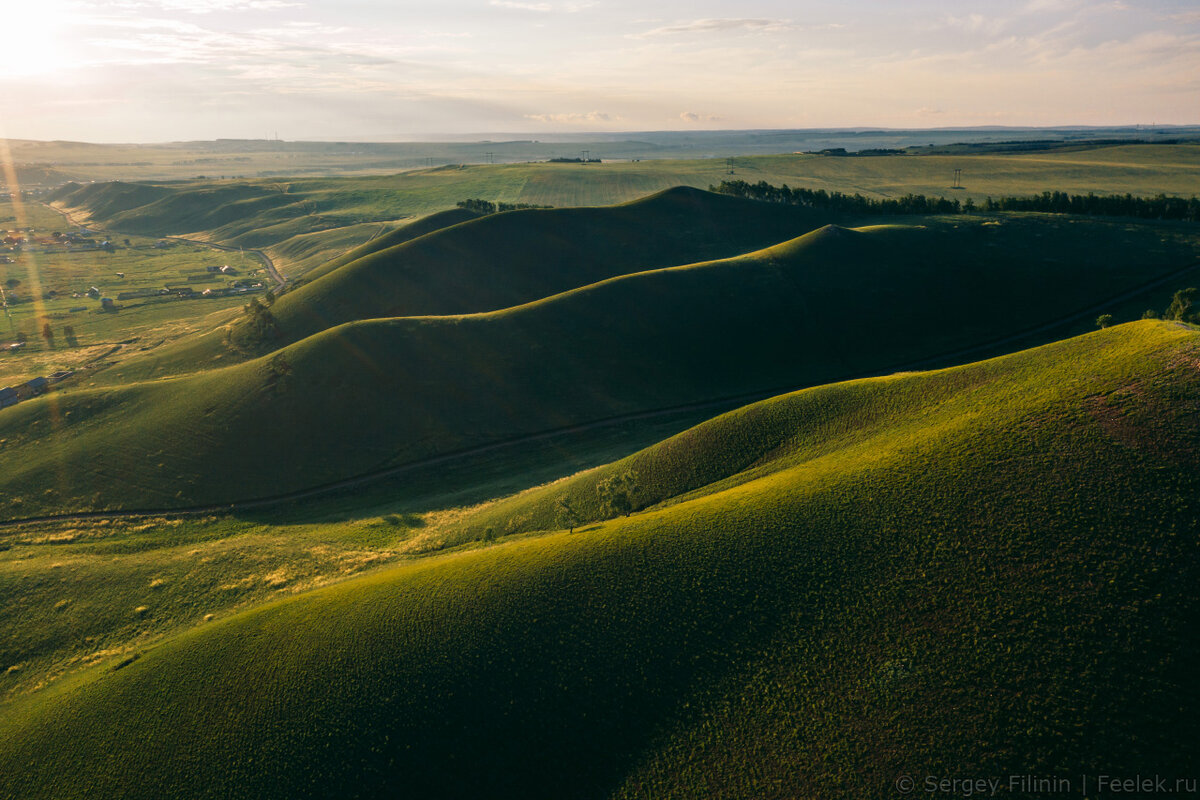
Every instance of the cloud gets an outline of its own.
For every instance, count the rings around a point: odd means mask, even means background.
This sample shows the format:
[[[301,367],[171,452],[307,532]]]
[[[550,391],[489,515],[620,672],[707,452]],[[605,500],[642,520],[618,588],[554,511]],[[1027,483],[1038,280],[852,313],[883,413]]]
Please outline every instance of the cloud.
[[[756,33],[781,31],[793,27],[789,20],[757,18],[705,18],[688,22],[665,26],[634,35],[637,38],[695,33],[751,32]]]
[[[1006,20],[995,18],[990,18],[978,13],[973,13],[963,17],[946,17],[945,26],[965,30],[972,33],[985,32],[997,32],[1006,26]]]
[[[685,122],[694,123],[718,121],[722,119],[719,115],[703,114],[695,112],[685,111],[680,114],[679,118]]]
[[[525,118],[539,122],[575,125],[593,123],[606,123],[620,119],[605,112],[593,111],[584,113],[531,114],[525,115]]]
[[[573,2],[557,5],[545,2],[521,2],[517,0],[489,0],[489,4],[494,7],[523,11],[546,13],[558,11],[569,13],[575,13],[594,6],[596,2]]]
[[[107,6],[111,8],[132,9],[158,9],[166,11],[181,11],[196,14],[205,14],[223,11],[260,11],[304,7],[304,3],[285,0],[126,0]]]
[[[925,117],[926,116],[933,116],[942,115],[946,113],[942,108],[923,107],[916,110],[915,113],[919,116]]]
[[[513,0],[490,0],[490,5],[496,7],[518,10],[538,12],[549,12],[553,11],[553,6],[548,3],[536,3],[516,2]]]
[[[1174,22],[1185,25],[1196,24],[1200,24],[1200,11],[1189,11],[1171,15],[1169,19]]]

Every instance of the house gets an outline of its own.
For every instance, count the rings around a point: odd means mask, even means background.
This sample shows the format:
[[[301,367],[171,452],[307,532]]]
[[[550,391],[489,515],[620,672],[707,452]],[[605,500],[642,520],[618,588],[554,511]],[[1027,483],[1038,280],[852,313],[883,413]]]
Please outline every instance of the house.
[[[97,287],[93,286],[88,289],[86,293],[88,297],[95,299],[99,299],[100,295],[100,291]]]
[[[15,392],[20,400],[25,400],[45,393],[49,385],[48,380],[44,377],[37,377],[15,387]]]
[[[104,297],[100,299],[101,305],[101,310],[114,312],[117,310],[113,298]]]
[[[5,387],[0,390],[0,408],[4,408],[17,404],[20,399],[16,390],[11,387]]]
[[[232,267],[228,265],[221,266],[219,271],[224,274],[229,275],[237,275],[238,271]]]

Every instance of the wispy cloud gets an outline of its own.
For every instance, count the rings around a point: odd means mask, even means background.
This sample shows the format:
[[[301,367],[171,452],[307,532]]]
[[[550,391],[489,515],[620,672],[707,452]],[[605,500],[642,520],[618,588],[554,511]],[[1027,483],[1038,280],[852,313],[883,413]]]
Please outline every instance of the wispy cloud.
[[[684,121],[690,123],[712,122],[721,120],[722,118],[716,115],[685,111],[680,114],[679,118]]]
[[[606,112],[592,111],[581,113],[577,112],[546,114],[526,114],[525,118],[539,122],[575,125],[612,122],[621,119]]]
[[[660,27],[634,35],[635,38],[642,38],[697,33],[728,33],[732,32],[755,33],[771,32],[786,30],[792,27],[791,20],[756,18],[704,18],[683,23],[679,23]]]
[[[489,0],[489,5],[500,8],[541,13],[561,12],[568,13],[576,13],[596,5],[596,2],[574,2],[554,4],[546,2],[522,2],[518,0]]]

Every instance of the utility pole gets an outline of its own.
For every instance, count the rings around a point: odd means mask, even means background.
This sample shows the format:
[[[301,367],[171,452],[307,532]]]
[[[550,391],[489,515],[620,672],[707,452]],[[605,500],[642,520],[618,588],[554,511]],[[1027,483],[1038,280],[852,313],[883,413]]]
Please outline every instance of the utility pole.
[[[960,168],[956,168],[954,171],[954,182],[952,188],[959,189],[963,188],[961,181],[962,174],[963,170]]]
[[[734,159],[731,157],[726,159],[727,175],[735,175],[734,163]]]

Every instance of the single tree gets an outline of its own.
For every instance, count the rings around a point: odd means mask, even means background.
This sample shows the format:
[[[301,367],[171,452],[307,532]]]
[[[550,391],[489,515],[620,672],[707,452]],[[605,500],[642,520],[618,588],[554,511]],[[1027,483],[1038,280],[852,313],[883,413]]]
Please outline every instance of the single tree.
[[[1178,290],[1174,295],[1170,304],[1163,316],[1164,319],[1171,320],[1182,320],[1186,318],[1192,310],[1194,298],[1197,291],[1195,287]]]
[[[68,346],[71,347],[78,347],[78,341],[73,326],[68,325],[63,327],[63,334]]]
[[[597,491],[602,506],[610,518],[623,514],[628,517],[634,508],[634,496],[638,487],[636,477],[632,471],[627,471],[621,474],[607,478],[598,484]]]
[[[54,343],[54,334],[51,326],[49,322],[45,322],[41,334],[46,341],[49,347],[53,347]]]
[[[20,285],[21,281],[15,278],[10,278],[4,283],[10,290],[15,288]]]
[[[1112,314],[1101,314],[1096,320],[1097,327],[1104,329],[1109,327],[1113,324],[1114,318]]]
[[[1143,320],[1152,319],[1158,319],[1159,317],[1158,312],[1152,309],[1148,309],[1143,313],[1142,318]]]
[[[563,527],[567,527],[570,534],[573,533],[574,527],[578,526],[582,520],[580,513],[568,498],[564,497],[559,499],[556,505],[557,509],[558,522]]]

